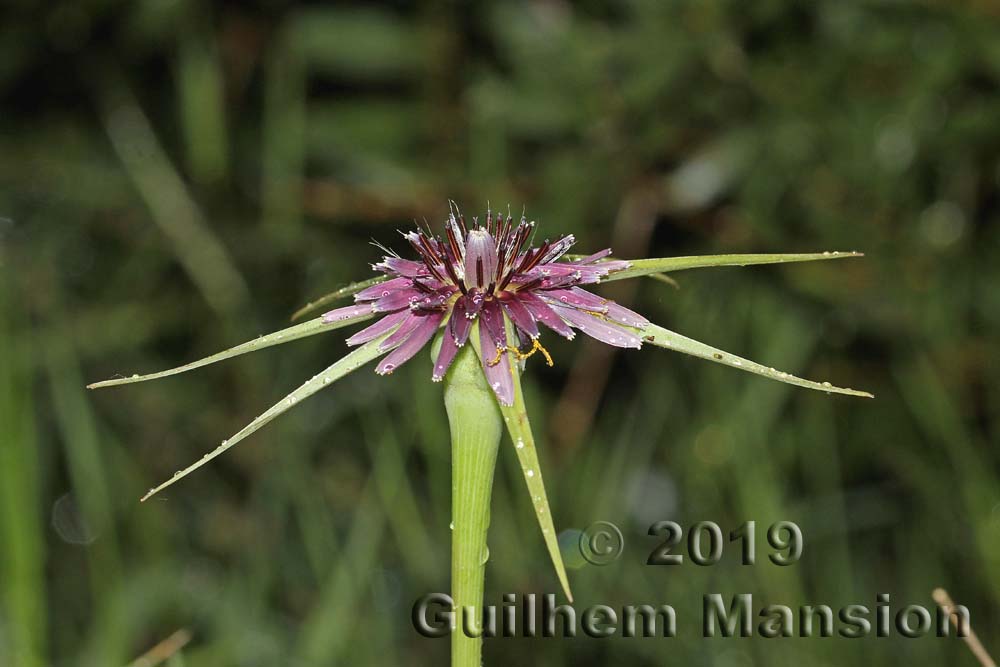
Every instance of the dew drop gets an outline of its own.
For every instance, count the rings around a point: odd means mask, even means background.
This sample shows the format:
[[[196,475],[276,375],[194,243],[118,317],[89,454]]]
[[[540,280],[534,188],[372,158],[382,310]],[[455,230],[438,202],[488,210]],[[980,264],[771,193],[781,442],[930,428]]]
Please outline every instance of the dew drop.
[[[488,545],[484,545],[484,551],[481,560],[481,564],[485,564],[489,559],[490,555],[490,553]]]
[[[174,472],[173,477],[175,478],[180,476],[182,471],[179,470]]]
[[[450,521],[449,528],[450,530],[454,530],[455,526],[454,521],[452,521],[451,523]]]
[[[130,377],[132,378],[135,379],[133,378],[138,378],[139,376],[138,374],[134,374]]]
[[[525,445],[524,440],[519,438],[516,443],[516,448],[519,449],[523,449]]]
[[[535,473],[534,472],[532,469],[527,469],[526,472],[527,477],[533,477]]]
[[[827,387],[832,387],[832,385],[831,383],[827,381],[822,383],[822,386]]]

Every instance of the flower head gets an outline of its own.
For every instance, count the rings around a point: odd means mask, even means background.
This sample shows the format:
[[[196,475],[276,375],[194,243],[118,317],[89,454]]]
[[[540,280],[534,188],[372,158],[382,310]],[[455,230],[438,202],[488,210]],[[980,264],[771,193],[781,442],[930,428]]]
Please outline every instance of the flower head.
[[[575,328],[598,340],[617,347],[639,348],[643,340],[637,331],[650,324],[643,316],[581,288],[631,266],[627,261],[609,260],[610,248],[580,259],[560,261],[576,241],[572,235],[531,246],[536,224],[523,217],[515,224],[512,216],[487,213],[484,225],[474,218],[468,226],[463,215],[453,210],[445,224],[443,237],[417,230],[403,234],[420,259],[410,260],[391,253],[372,266],[388,278],[355,294],[356,305],[331,311],[323,319],[332,323],[368,310],[382,317],[375,323],[347,339],[348,345],[360,345],[390,333],[378,346],[388,354],[375,369],[378,374],[389,374],[415,355],[444,326],[441,345],[434,364],[432,380],[442,380],[460,348],[466,344],[477,320],[482,349],[496,350],[494,357],[481,359],[484,372],[500,403],[512,405],[511,355],[520,360],[540,351],[551,365],[551,358],[539,341],[542,326],[572,340]],[[514,340],[508,340],[507,320],[512,326]]]

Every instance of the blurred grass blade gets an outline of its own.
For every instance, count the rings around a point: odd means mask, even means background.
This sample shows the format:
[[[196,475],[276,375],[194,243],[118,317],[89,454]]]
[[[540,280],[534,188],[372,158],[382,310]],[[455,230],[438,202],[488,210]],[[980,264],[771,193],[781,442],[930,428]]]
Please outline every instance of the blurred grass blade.
[[[131,94],[123,87],[104,99],[103,120],[110,140],[126,171],[132,179],[150,211],[153,220],[172,244],[177,259],[208,302],[216,311],[231,314],[249,300],[249,289],[224,245],[212,232],[195,200],[159,142],[150,123]]]
[[[325,370],[312,378],[263,413],[234,435],[206,454],[198,461],[184,469],[176,472],[171,479],[151,489],[141,498],[142,502],[178,481],[229,449],[248,436],[302,400],[383,354],[379,349],[379,344],[392,333],[390,332],[356,349],[330,366]]]
[[[292,322],[299,319],[303,316],[339,299],[351,296],[369,287],[385,281],[389,277],[384,275],[380,275],[364,281],[356,282],[343,286],[313,301],[308,303],[295,312],[291,317]]]
[[[875,397],[867,392],[837,387],[828,382],[816,382],[800,378],[734,355],[650,323],[644,330],[634,329],[646,341],[657,346],[670,349],[742,370],[761,375],[781,382],[819,391],[871,398]]]
[[[614,272],[603,278],[602,282],[618,280],[653,274],[697,268],[725,266],[741,266],[839,259],[864,256],[862,252],[833,252],[790,254],[732,254],[659,258],[629,260],[630,267],[620,271]]]
[[[157,379],[185,372],[236,356],[332,330],[370,319],[374,313],[334,322],[324,322],[321,317],[263,336],[210,356],[182,366],[155,373],[143,375],[136,374],[129,377],[111,379],[90,384],[87,388],[92,389],[133,383]]]
[[[497,401],[515,448],[541,531],[561,585],[569,601],[573,600],[551,513],[523,395],[517,362],[512,362],[512,370],[514,389],[514,403],[509,407]],[[474,334],[469,337],[479,358],[484,359],[478,335]],[[505,317],[508,340],[516,340],[510,321]]]
[[[49,626],[47,601],[51,599],[46,576],[48,557],[46,545],[47,529],[43,507],[48,492],[44,491],[43,461],[47,458],[37,439],[33,380],[30,371],[34,342],[30,335],[15,335],[11,323],[26,321],[26,314],[6,300],[4,290],[0,287],[0,339],[5,343],[0,348],[0,422],[3,432],[0,448],[0,543],[3,547],[0,557],[0,625],[0,664],[36,667],[47,665]]]

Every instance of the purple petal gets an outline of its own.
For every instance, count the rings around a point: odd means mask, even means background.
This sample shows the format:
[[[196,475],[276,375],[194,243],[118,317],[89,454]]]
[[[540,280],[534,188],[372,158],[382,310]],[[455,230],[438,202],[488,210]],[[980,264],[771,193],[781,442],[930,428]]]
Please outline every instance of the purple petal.
[[[455,290],[451,289],[441,290],[433,294],[431,294],[417,300],[410,305],[412,309],[424,311],[440,310],[444,309]]]
[[[464,281],[467,288],[477,287],[481,289],[495,283],[498,261],[495,238],[483,228],[469,231],[467,240],[464,267]]]
[[[495,357],[492,338],[481,322],[480,327],[480,342],[482,354],[482,366],[488,383],[502,405],[509,406],[513,404],[514,397],[513,378],[509,355],[506,351],[500,355],[500,360],[495,364],[491,365]]]
[[[492,343],[491,347],[498,349],[506,349],[507,343],[504,320],[503,311],[498,301],[494,300],[489,300],[484,305],[480,317],[480,328],[487,332]]]
[[[400,324],[409,315],[409,311],[400,311],[384,316],[373,324],[358,332],[347,339],[348,346],[356,346],[370,341],[387,333]]]
[[[455,357],[459,348],[451,334],[447,333],[441,337],[441,346],[434,367],[432,378],[433,381],[438,382],[443,379]]]
[[[575,242],[575,237],[572,235],[568,235],[551,244],[551,246],[542,258],[539,264],[544,264],[552,262],[559,258],[569,250]]]
[[[641,347],[641,339],[636,334],[605,319],[575,308],[553,305],[555,312],[565,320],[588,335],[607,344],[618,347],[637,349]]]
[[[343,321],[367,315],[371,315],[374,311],[371,303],[363,303],[361,304],[356,304],[333,310],[326,313],[322,316],[324,322],[328,323]]]
[[[509,292],[505,292],[500,296],[500,301],[509,317],[518,330],[523,332],[532,339],[537,338],[540,333],[535,319],[524,305],[515,294]]]
[[[558,301],[558,305],[566,305],[592,312],[602,313],[609,320],[632,327],[645,328],[649,323],[648,319],[621,305],[593,294],[581,288],[573,286],[567,290],[550,290],[539,295],[546,300],[554,296]]]
[[[387,295],[379,298],[374,304],[374,308],[376,312],[388,312],[397,310],[408,307],[412,301],[422,297],[424,293],[420,290],[415,288],[406,288],[392,291]]]
[[[397,290],[412,287],[413,280],[405,277],[396,277],[372,286],[358,292],[355,296],[355,301],[369,301],[384,297]]]
[[[419,321],[416,327],[405,341],[380,362],[376,369],[377,374],[386,375],[391,373],[404,363],[413,357],[433,336],[443,318],[443,314],[431,314],[426,316],[414,318]]]
[[[575,263],[583,265],[587,264],[591,264],[606,257],[610,256],[612,252],[612,248],[607,248],[598,252],[583,258],[576,260]]]
[[[482,307],[485,299],[483,293],[474,288],[468,292],[466,299],[466,315],[470,320],[476,318]]]
[[[630,326],[642,329],[649,325],[649,321],[641,315],[615,302],[608,302],[608,311],[606,315],[610,320]]]
[[[377,270],[409,278],[414,278],[418,276],[430,275],[425,265],[421,262],[403,259],[398,257],[385,257],[381,263],[374,265]]]
[[[452,337],[458,347],[462,347],[468,339],[473,320],[467,316],[467,304],[468,298],[463,296],[456,301],[449,324],[449,329]]]
[[[546,291],[539,294],[540,298],[556,305],[562,305],[604,314],[608,308],[609,301],[582,289],[573,287],[569,289],[559,289]]]
[[[518,292],[519,298],[535,319],[560,335],[572,340],[575,336],[574,332],[558,314],[543,301],[533,294],[529,292]]]
[[[390,350],[396,347],[406,340],[409,336],[426,318],[425,316],[419,316],[411,312],[407,314],[398,328],[386,339],[380,343],[379,348],[384,351]]]

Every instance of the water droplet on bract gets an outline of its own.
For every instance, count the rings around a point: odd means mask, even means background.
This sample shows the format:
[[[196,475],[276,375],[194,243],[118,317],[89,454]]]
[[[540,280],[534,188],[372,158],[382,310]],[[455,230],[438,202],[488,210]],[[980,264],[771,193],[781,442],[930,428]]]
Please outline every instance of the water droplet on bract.
[[[454,521],[450,522],[449,527],[450,530],[454,530],[455,526]]]
[[[830,251],[825,251],[821,254],[828,256],[831,254]]]
[[[832,384],[829,382],[824,382],[823,381],[822,386],[827,387],[832,387]]]
[[[525,445],[524,440],[519,438],[516,443],[516,448],[519,449],[523,449]]]
[[[175,471],[173,475],[174,478],[178,477],[181,475],[182,471],[178,470],[179,471]]]
[[[210,453],[205,453],[202,458],[203,459],[207,459],[210,457]]]
[[[139,376],[138,374],[134,374],[130,377],[132,378],[135,379],[133,378],[138,378]]]
[[[225,439],[221,442],[221,446],[226,446],[228,443],[228,441],[229,440]]]
[[[481,559],[481,564],[485,564],[489,559],[490,555],[490,553],[488,545],[484,545],[484,552]]]
[[[733,363],[736,366],[742,366],[742,361],[735,359],[734,358]]]
[[[329,384],[331,381],[331,379],[328,375],[328,377],[324,377],[322,382],[323,382],[324,385]]]
[[[533,477],[535,473],[534,472],[532,469],[527,469],[526,472],[527,477]]]

